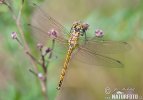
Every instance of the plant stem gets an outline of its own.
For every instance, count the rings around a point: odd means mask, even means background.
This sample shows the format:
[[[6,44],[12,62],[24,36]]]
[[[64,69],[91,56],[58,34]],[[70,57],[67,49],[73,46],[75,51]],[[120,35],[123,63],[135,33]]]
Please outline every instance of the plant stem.
[[[42,95],[43,95],[45,100],[48,100],[47,90],[46,85],[47,87],[47,80],[45,76],[44,75],[44,80],[40,81],[42,90]]]
[[[30,62],[31,60],[33,67],[34,65],[34,71],[31,72],[34,73],[36,75],[37,72],[38,74],[38,66],[35,64],[38,63],[39,64],[39,62],[36,62],[38,61],[29,53],[30,49],[27,42],[26,41],[24,34],[24,32],[22,28],[21,21],[21,13],[23,8],[24,0],[22,0],[22,3],[19,11],[18,16],[15,16],[15,15],[12,8],[11,9],[11,5],[10,7],[9,4],[5,2],[4,3],[9,9],[12,15],[12,16],[16,23],[16,25],[21,36],[22,42],[23,42],[23,46],[25,53],[30,59]],[[42,65],[40,64],[42,67],[44,72],[43,79],[40,79],[39,77],[39,79],[41,86],[42,93],[45,99],[46,100],[48,100],[47,91],[47,87],[46,89],[47,83],[47,68],[45,64],[45,56],[42,55]],[[19,42],[20,44],[22,43],[20,42]]]
[[[46,89],[47,85],[47,67],[45,63],[45,57],[41,52],[42,64],[43,71],[44,73],[43,78],[40,83],[41,83],[42,92],[45,99],[46,100],[48,100],[48,95],[46,94],[47,92],[47,87]]]

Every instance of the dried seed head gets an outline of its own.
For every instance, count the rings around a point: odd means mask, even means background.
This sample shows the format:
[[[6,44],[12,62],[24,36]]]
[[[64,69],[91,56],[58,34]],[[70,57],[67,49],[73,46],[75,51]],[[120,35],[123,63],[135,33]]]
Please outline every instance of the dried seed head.
[[[39,43],[38,42],[37,47],[38,49],[42,49],[43,48],[43,44]]]
[[[96,37],[103,37],[104,35],[103,31],[99,29],[98,28],[95,32]]]
[[[16,32],[12,32],[11,35],[12,39],[16,39],[17,37],[17,33]]]
[[[48,32],[48,35],[53,39],[57,38],[57,36],[58,32],[56,30],[52,29]]]
[[[4,0],[0,0],[0,4],[3,4],[4,2]]]
[[[83,26],[84,31],[87,31],[88,27],[89,29],[89,24],[85,23],[82,24]]]

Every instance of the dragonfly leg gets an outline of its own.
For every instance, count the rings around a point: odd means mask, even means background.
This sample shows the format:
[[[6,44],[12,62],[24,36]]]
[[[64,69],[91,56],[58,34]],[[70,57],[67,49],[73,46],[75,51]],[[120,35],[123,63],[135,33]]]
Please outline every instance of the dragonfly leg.
[[[87,36],[85,31],[84,36],[84,40],[85,38],[84,44],[86,44],[87,40],[88,42]]]

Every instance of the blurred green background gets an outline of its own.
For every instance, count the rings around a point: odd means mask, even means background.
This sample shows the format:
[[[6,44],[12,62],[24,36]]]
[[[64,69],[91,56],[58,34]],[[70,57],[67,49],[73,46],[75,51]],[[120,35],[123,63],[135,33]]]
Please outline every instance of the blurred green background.
[[[67,28],[71,26],[73,22],[78,20],[82,20],[86,22],[90,25],[89,33],[94,33],[95,29],[100,28],[105,32],[105,38],[109,40],[122,41],[128,42],[131,46],[131,50],[126,53],[124,58],[119,59],[124,63],[125,67],[123,68],[117,68],[113,69],[101,68],[92,66],[86,67],[87,65],[78,62],[74,63],[70,66],[66,77],[64,81],[63,88],[60,92],[57,92],[56,88],[61,68],[62,68],[55,63],[50,65],[48,69],[48,85],[47,83],[49,100],[54,100],[55,98],[58,100],[104,100],[106,96],[105,91],[105,87],[110,87],[112,90],[116,88],[120,89],[125,88],[135,88],[134,92],[139,94],[143,96],[143,75],[142,71],[143,65],[143,13],[143,0],[94,0],[55,0],[39,1],[37,0],[36,2],[43,5],[42,7],[47,10],[47,12]],[[12,40],[10,33],[17,30],[15,23],[12,19],[11,15],[5,5],[0,5],[0,100],[43,100],[38,79],[28,71],[29,68],[33,68],[27,56],[23,52],[22,48],[18,46],[17,42]],[[22,15],[23,20],[22,20],[24,28],[27,34],[26,37],[29,44],[31,45],[30,37],[24,25],[29,22],[33,10],[30,6],[30,2],[25,1],[24,9]],[[20,0],[8,0],[12,1],[11,4],[16,12],[16,15],[20,6]]]

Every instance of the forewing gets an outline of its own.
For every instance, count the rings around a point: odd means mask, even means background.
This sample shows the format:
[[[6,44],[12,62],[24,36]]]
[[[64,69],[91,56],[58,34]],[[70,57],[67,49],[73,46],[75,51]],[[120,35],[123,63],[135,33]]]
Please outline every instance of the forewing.
[[[35,37],[36,41],[40,42],[42,41],[44,43],[48,43],[46,42],[52,38],[48,35],[48,32],[52,30],[52,29],[57,31],[57,36],[56,40],[61,43],[67,43],[67,39],[65,38],[68,38],[69,34],[67,30],[59,23],[53,18],[43,9],[39,6],[35,4],[33,4],[33,7],[35,7],[35,10],[32,16],[31,23],[27,25],[29,26],[29,27],[32,31],[33,36]]]

